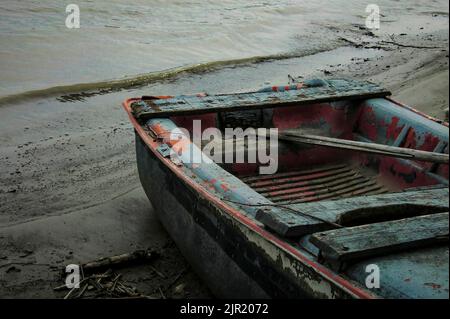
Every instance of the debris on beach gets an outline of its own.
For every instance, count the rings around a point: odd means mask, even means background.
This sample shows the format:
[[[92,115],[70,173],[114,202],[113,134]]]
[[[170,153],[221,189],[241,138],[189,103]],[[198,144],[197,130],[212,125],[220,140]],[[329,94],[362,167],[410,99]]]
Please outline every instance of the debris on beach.
[[[92,261],[80,265],[81,273],[82,277],[77,287],[69,289],[65,284],[54,288],[55,291],[70,289],[63,299],[96,298],[135,298],[152,299],[154,298],[138,292],[136,287],[126,283],[122,278],[122,274],[114,271],[113,268],[125,267],[149,262],[159,257],[159,253],[152,250],[137,250],[133,252],[109,257],[105,257]]]
[[[70,289],[63,299],[98,298],[111,298],[155,299],[155,297],[148,296],[139,292],[136,287],[134,287],[122,280],[122,274],[114,272],[112,269],[108,269],[107,271],[101,274],[93,274],[83,278],[79,283],[79,287]],[[68,289],[66,285],[53,288],[57,291]]]
[[[164,299],[189,294],[186,290],[188,283],[182,280],[188,273],[189,267],[183,267],[175,273],[170,274],[164,273],[151,263],[160,258],[163,252],[147,249],[149,250],[139,250],[129,253],[97,259],[80,265],[80,273],[81,277],[79,283],[76,288],[69,288],[65,283],[52,289],[56,292],[66,292],[61,297],[65,299],[84,299],[103,298],[126,299]],[[149,267],[150,272],[157,276],[161,281],[153,287],[150,292],[143,292],[131,283],[132,280],[127,280],[125,269],[134,271],[139,266]],[[66,278],[65,267],[61,274],[61,278]],[[123,272],[118,272],[119,267],[125,271]]]

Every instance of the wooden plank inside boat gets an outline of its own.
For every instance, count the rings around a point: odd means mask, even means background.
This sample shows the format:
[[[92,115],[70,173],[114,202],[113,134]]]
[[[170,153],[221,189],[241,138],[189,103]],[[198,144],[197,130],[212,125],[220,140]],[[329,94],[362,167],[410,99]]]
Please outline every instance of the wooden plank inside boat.
[[[292,204],[280,204],[275,207],[258,210],[256,219],[280,235],[286,237],[296,237],[324,230],[334,229],[334,227],[317,219],[305,217],[305,215],[314,216],[325,221],[342,225],[352,225],[363,223],[410,217],[426,214],[448,211],[449,207],[449,192],[448,187],[437,189],[431,189],[396,193],[376,194],[368,196],[359,196],[340,199]]]
[[[166,99],[151,98],[132,103],[131,107],[136,118],[144,120],[157,117],[164,117],[215,112],[222,112],[292,106],[343,100],[365,99],[385,97],[391,94],[389,91],[370,82],[345,79],[335,79],[333,80],[320,80],[321,85],[299,85],[294,89],[282,87],[267,91],[207,96],[182,96]]]
[[[313,234],[309,240],[320,249],[320,254],[323,259],[332,263],[352,260],[400,251],[444,242],[448,242],[449,226],[449,213],[447,212],[404,219],[385,222],[345,228]]]
[[[448,164],[449,162],[449,154],[445,154],[423,151],[412,149],[379,144],[348,140],[315,135],[303,134],[301,130],[295,129],[297,130],[288,130],[279,135],[280,139],[295,142],[301,144],[317,145],[327,147],[343,149],[362,152],[403,158],[430,162]]]

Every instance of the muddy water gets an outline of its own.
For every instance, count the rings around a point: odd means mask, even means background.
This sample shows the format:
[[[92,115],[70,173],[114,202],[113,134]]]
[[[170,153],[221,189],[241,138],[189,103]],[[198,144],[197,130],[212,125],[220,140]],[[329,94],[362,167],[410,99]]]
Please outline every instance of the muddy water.
[[[211,1],[197,0],[186,1],[174,0],[132,0],[128,1],[108,0],[73,0],[80,8],[81,29],[68,29],[65,25],[67,3],[57,0],[2,0],[0,6],[0,97],[35,90],[45,90],[53,87],[85,83],[82,89],[97,87],[100,81],[133,78],[137,75],[179,67],[217,61],[231,65],[235,59],[284,55],[304,55],[338,47],[336,34],[328,32],[330,27],[343,28],[351,24],[364,24],[367,15],[365,2],[356,0],[322,0],[312,1],[290,0],[265,1],[243,0]],[[428,19],[430,14],[448,15],[448,2],[443,0],[433,1],[403,0],[397,1],[379,0],[383,26],[387,30],[404,16],[421,14]]]

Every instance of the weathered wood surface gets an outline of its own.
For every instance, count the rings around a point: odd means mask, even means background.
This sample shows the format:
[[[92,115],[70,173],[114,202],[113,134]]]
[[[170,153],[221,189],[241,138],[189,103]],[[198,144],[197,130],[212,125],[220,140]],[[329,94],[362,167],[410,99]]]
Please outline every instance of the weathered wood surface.
[[[352,227],[344,228],[313,234],[310,239],[311,243],[319,248],[321,257],[326,261],[333,263],[347,261],[411,249],[444,242],[448,242],[449,226],[449,213],[447,212],[397,220]]]
[[[138,250],[131,253],[127,253],[120,255],[108,257],[101,258],[97,260],[85,263],[81,265],[84,272],[92,272],[100,270],[117,266],[129,265],[135,263],[147,261],[152,260],[159,256],[157,252],[149,250]]]
[[[436,153],[393,146],[384,145],[373,143],[362,142],[328,137],[305,134],[298,130],[288,130],[278,135],[280,139],[302,144],[315,145],[349,150],[382,155],[416,160],[437,163],[449,164],[449,154]]]
[[[321,86],[304,86],[296,90],[266,91],[243,93],[206,96],[182,96],[166,99],[144,99],[131,105],[135,117],[143,120],[158,117],[164,117],[215,112],[245,110],[291,106],[297,106],[307,104],[319,103],[342,100],[367,99],[381,97],[385,97],[391,94],[390,92],[373,83],[342,79],[322,81],[325,84]]]
[[[372,220],[387,220],[393,216],[400,218],[404,218],[428,213],[448,211],[449,207],[449,190],[446,186],[445,188],[375,195],[354,197],[337,200],[325,201],[288,205],[282,205],[290,208],[289,210],[279,206],[257,210],[256,219],[280,235],[287,237],[295,237],[325,230],[334,229],[331,225],[312,218],[306,217],[304,214],[315,216],[329,222],[345,225],[355,225],[359,223],[366,223]],[[302,212],[302,214],[296,213],[295,211]]]

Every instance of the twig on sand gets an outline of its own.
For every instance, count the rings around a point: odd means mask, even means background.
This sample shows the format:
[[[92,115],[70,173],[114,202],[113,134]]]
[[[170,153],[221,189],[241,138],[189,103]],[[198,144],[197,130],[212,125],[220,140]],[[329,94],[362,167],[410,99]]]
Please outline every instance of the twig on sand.
[[[116,274],[110,270],[100,275],[91,275],[80,281],[78,287],[82,287],[79,293],[75,295],[75,293],[79,288],[73,287],[64,297],[64,299],[76,299],[85,297],[90,298],[98,298],[102,297],[113,298],[133,298],[154,299],[151,297],[139,293],[135,287],[128,285],[120,281],[121,274]],[[64,286],[53,288],[56,290],[61,290]],[[90,293],[87,297],[86,294],[89,291]]]
[[[149,250],[138,250],[132,253],[125,254],[109,257],[101,258],[97,260],[85,263],[80,266],[82,273],[82,279],[77,286],[71,289],[64,297],[64,299],[105,297],[110,298],[136,298],[153,299],[152,297],[144,295],[138,292],[136,288],[121,281],[122,275],[113,272],[112,268],[149,261],[159,256],[157,252]],[[65,289],[70,289],[65,284],[54,288],[55,292]],[[153,267],[151,268],[161,276],[165,276]],[[75,292],[81,287],[81,290],[76,295]],[[103,273],[95,273],[101,270]]]
[[[118,274],[116,277],[115,279],[114,277],[112,289],[110,289],[114,292],[116,288],[117,283],[121,276],[121,274]]]
[[[426,46],[412,45],[399,43],[393,40],[392,41],[382,40],[378,42],[373,43],[374,45],[370,46],[368,45],[372,43],[371,42],[367,42],[359,43],[355,41],[342,37],[338,38],[343,41],[348,43],[357,48],[364,48],[371,49],[369,48],[381,49],[383,48],[383,44],[386,45],[395,45],[401,47],[409,48],[424,49],[443,49],[443,47],[435,46]]]
[[[64,299],[69,299],[74,292],[78,289],[80,288],[74,287],[65,295]],[[81,280],[78,287],[82,285],[82,284],[88,280],[88,278]]]
[[[355,42],[355,41],[342,37],[339,37],[339,39],[352,45],[356,47],[362,47],[363,45],[363,44]]]
[[[163,292],[161,288],[162,287],[158,287],[158,289],[162,298],[162,299],[166,299],[166,297]]]
[[[65,283],[64,285],[58,286],[53,288],[54,291],[60,291],[68,289]]]
[[[167,289],[171,288],[182,276],[187,270],[187,268],[184,268],[174,279],[168,286]]]
[[[86,283],[80,292],[76,297],[77,298],[81,298],[84,294],[89,286],[89,285],[90,284]]]
[[[88,273],[97,271],[103,269],[120,266],[128,265],[151,260],[157,257],[158,253],[154,251],[150,250],[138,250],[133,252],[115,256],[109,257],[100,258],[100,259],[83,264],[81,266],[84,272]]]
[[[154,267],[150,265],[150,267],[152,270],[154,272],[159,276],[164,279],[167,277],[163,274],[163,273],[159,271]]]
[[[384,41],[380,41],[383,43],[395,45],[401,47],[409,48],[426,49],[443,49],[443,47],[435,46],[424,46],[412,45],[402,44],[395,41],[388,41],[382,40]]]

